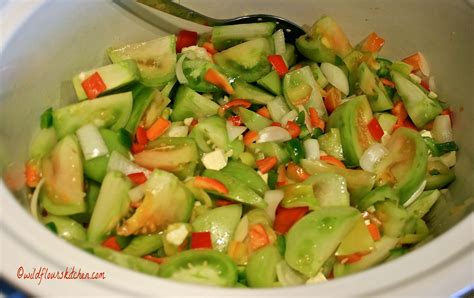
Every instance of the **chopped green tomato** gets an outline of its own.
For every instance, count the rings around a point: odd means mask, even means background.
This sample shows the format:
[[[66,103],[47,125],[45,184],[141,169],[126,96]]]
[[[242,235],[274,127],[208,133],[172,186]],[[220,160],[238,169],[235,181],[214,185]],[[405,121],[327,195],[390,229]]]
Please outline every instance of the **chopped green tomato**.
[[[276,280],[277,276],[276,271],[276,267],[279,262],[283,260],[277,248],[269,245],[261,248],[251,255],[248,262],[246,269],[246,275],[249,286],[254,287],[272,287]]]
[[[306,215],[295,224],[288,232],[286,238],[286,244],[285,259],[292,268],[300,272],[309,278],[315,276],[320,270],[325,261],[330,257],[344,238],[352,229],[360,215],[359,211],[351,207],[326,207],[317,210]]]
[[[56,234],[60,237],[67,240],[78,241],[82,242],[86,240],[86,232],[83,226],[79,223],[70,218],[51,215],[42,218],[43,223],[46,224],[53,223],[56,228]]]
[[[164,86],[175,77],[176,59],[176,40],[175,35],[171,35],[144,42],[131,44],[116,48],[111,48],[107,50],[108,55],[112,62],[117,63],[124,60],[131,59],[135,59],[141,74],[141,82],[147,86],[160,88]]]
[[[351,195],[351,199],[356,201],[360,199],[370,192],[374,185],[376,179],[376,175],[362,170],[348,169],[343,169],[334,165],[329,164],[323,161],[316,161],[305,159],[301,161],[302,168],[309,174],[326,173],[334,173],[338,174],[342,176],[346,179],[348,189]]]
[[[392,102],[387,94],[383,85],[378,78],[369,68],[366,63],[361,63],[358,70],[359,86],[361,90],[367,97],[369,101],[372,111],[376,112],[388,110],[392,108],[393,106]]]
[[[232,94],[232,98],[243,99],[247,100],[254,104],[267,104],[275,98],[263,90],[242,80],[236,79],[232,85],[234,89],[234,93]],[[262,80],[273,72],[270,72],[268,75],[258,81]],[[279,76],[278,79],[279,81]]]
[[[351,255],[355,253],[360,253],[364,254],[370,252],[374,249],[374,241],[369,230],[366,225],[362,216],[360,216],[356,222],[353,228],[346,236],[342,241],[335,254],[337,256],[347,256]]]
[[[344,160],[343,150],[341,142],[341,138],[340,133],[338,128],[331,128],[328,132],[318,138],[320,149],[327,153],[329,155],[335,157],[340,160]]]
[[[194,179],[187,179],[185,182],[185,186],[190,190],[197,201],[198,201],[207,208],[211,208],[213,205],[212,199],[210,197],[206,192],[204,189],[200,188],[194,186]]]
[[[220,90],[217,86],[210,83],[205,80],[205,75],[207,71],[211,68],[216,69],[215,65],[211,62],[207,60],[203,59],[191,59],[185,58],[183,64],[182,63],[183,73],[187,80],[186,86],[198,92],[217,92]]]
[[[211,116],[199,122],[192,130],[189,136],[195,140],[198,147],[202,152],[207,153],[213,151],[216,147],[226,151],[230,149],[230,146],[226,128],[226,120],[220,117],[216,116]]]
[[[400,200],[400,204],[404,204],[419,187],[425,178],[427,166],[428,152],[427,148],[422,138],[418,132],[409,128],[401,127],[395,131],[386,146],[389,152],[375,167],[375,171],[377,175],[377,183],[380,185],[387,184],[392,185],[395,190],[399,192]]]
[[[226,252],[230,241],[233,239],[235,230],[240,220],[242,213],[242,206],[238,204],[215,208],[197,217],[192,223],[193,231],[198,232],[210,231],[213,247],[213,248],[221,252]]]
[[[179,222],[187,222],[190,217],[194,203],[194,199],[192,194],[178,178],[172,174],[158,169],[155,169],[149,177],[145,185],[145,196],[141,205],[136,209],[135,213],[122,224],[117,230],[117,234],[124,236],[135,234],[146,234],[164,230],[168,224]]]
[[[76,214],[72,216],[71,217],[75,220],[81,223],[86,223],[90,222],[91,217],[99,194],[101,185],[91,180],[87,180],[86,183],[86,195],[85,199],[87,207],[87,210],[83,213]]]
[[[277,95],[282,95],[282,88],[280,76],[278,74],[275,70],[273,70],[263,77],[258,80],[257,81],[258,86],[259,85],[276,96]]]
[[[238,107],[238,116],[239,114],[241,120],[248,129],[255,131],[259,131],[266,127],[271,126],[269,125],[273,122],[272,121],[250,110],[246,109],[242,107]]]
[[[131,242],[123,249],[122,253],[133,256],[140,257],[150,254],[156,251],[163,246],[163,238],[161,233],[154,233],[156,234],[139,235],[133,238]]]
[[[301,36],[297,39],[295,44],[298,51],[300,53],[305,57],[310,60],[321,63],[322,62],[336,63],[336,54],[327,47],[326,47],[322,41],[322,35],[313,36],[306,34]]]
[[[155,123],[157,119],[161,117],[165,119],[169,119],[170,110],[171,110],[168,106],[171,101],[169,98],[164,95],[164,93],[157,92],[155,97],[151,102],[141,118],[137,120],[145,129],[149,128]],[[133,134],[137,131],[135,130]]]
[[[42,160],[42,173],[45,180],[45,194],[42,198],[42,203],[45,209],[50,213],[56,215],[68,215],[80,213],[86,211],[86,206],[84,198],[84,184],[82,163],[81,150],[77,140],[75,136],[69,135],[56,144],[50,156]]]
[[[413,67],[410,65],[404,62],[400,61],[395,61],[389,66],[390,70],[399,72],[400,73],[407,76],[413,71]]]
[[[86,177],[100,183],[104,178],[107,173],[107,168],[110,157],[110,154],[84,161],[84,173]],[[110,153],[114,151],[115,151],[127,157],[129,154],[128,148],[123,145],[121,141],[121,137],[120,133],[107,129],[101,128],[99,131]]]
[[[343,150],[345,164],[350,167],[359,166],[359,159],[368,147],[375,142],[368,128],[368,124],[373,117],[366,95],[353,98],[336,108],[329,118],[328,128],[339,128]]]
[[[80,101],[88,98],[88,97],[82,85],[83,82],[96,72],[102,80],[106,88],[100,94],[107,93],[139,80],[140,78],[140,74],[136,62],[133,60],[124,60],[117,63],[108,65],[95,69],[83,72],[73,77],[72,81],[77,96]]]
[[[438,189],[434,189],[436,190],[425,191],[410,205],[407,207],[407,211],[408,211],[416,217],[421,219],[431,208],[434,205],[441,195],[440,191]]]
[[[297,60],[296,49],[294,45],[289,43],[285,43],[285,51],[282,55],[288,67],[294,66]]]
[[[215,193],[217,194],[237,202],[241,203],[255,207],[264,209],[267,204],[263,199],[263,198],[256,193],[249,187],[245,185],[239,180],[228,174],[224,173],[220,171],[210,170],[206,170],[203,172],[203,176],[215,179],[224,184],[228,190],[228,194]]]
[[[396,123],[398,118],[395,116],[391,114],[387,113],[376,113],[375,116],[384,132],[390,134],[393,132],[393,128]]]
[[[44,157],[48,155],[57,143],[56,132],[54,128],[50,127],[41,129],[38,133],[33,139],[30,145],[29,154],[29,159],[39,159]]]
[[[312,73],[315,80],[321,88],[325,88],[328,84],[329,83],[327,79],[324,75],[321,69],[317,63],[310,61],[307,61],[303,62],[303,65],[308,65],[310,68]]]
[[[140,122],[148,108],[149,108],[154,101],[162,101],[162,95],[156,89],[144,86],[140,84],[132,90],[133,98],[133,105],[131,113],[125,128],[131,135],[134,135]]]
[[[355,273],[366,269],[374,266],[382,262],[389,257],[391,251],[396,245],[399,239],[386,236],[383,236],[379,241],[375,242],[375,247],[372,253],[365,256],[363,256],[361,260],[354,263],[346,264],[336,263],[334,267],[334,274],[335,278]]]
[[[131,113],[133,100],[132,96],[132,92],[126,92],[102,97],[92,100],[84,101],[57,109],[53,111],[53,125],[56,130],[58,138],[63,138],[65,135],[73,133],[79,128],[86,124],[91,123],[99,127],[111,128],[115,132],[126,125]]]
[[[454,172],[440,161],[429,161],[427,167],[426,179],[427,183],[425,188],[426,190],[441,189],[445,187],[451,183],[456,179]]]
[[[157,263],[141,258],[134,256],[115,251],[98,245],[91,248],[92,253],[97,256],[108,261],[132,270],[156,276],[158,274],[160,267]]]
[[[104,240],[109,233],[117,226],[122,218],[127,214],[130,202],[128,192],[131,188],[131,181],[121,173],[113,171],[110,171],[105,177],[100,190],[87,232],[88,240],[93,243],[99,243]]]
[[[347,187],[346,179],[342,176],[338,174],[334,173],[319,173],[314,175],[313,175],[303,182],[312,186],[314,193],[314,195],[318,201],[321,207],[336,206],[350,206],[350,198],[349,193]]]
[[[271,66],[267,59],[268,55],[272,54],[272,45],[269,38],[257,38],[232,47],[214,55],[214,62],[224,70],[225,74],[231,77],[238,77],[247,82],[252,82],[256,81],[271,71]]]
[[[260,23],[254,23],[233,25],[217,26],[212,27],[212,38],[211,40],[216,50],[221,51],[230,47],[232,47],[243,42],[262,37],[269,37],[273,34],[276,24],[271,22],[264,22]]]
[[[181,85],[178,89],[174,99],[173,107],[173,111],[171,115],[171,121],[181,121],[187,118],[202,118],[214,115],[216,115],[219,108],[219,105],[208,98],[200,94],[188,87]]]
[[[315,210],[320,206],[314,194],[312,185],[309,185],[305,183],[294,183],[283,187],[284,196],[281,202],[281,206],[285,208],[307,207],[311,210]]]
[[[381,220],[382,224],[382,231],[383,235],[393,237],[399,237],[403,236],[404,232],[405,226],[410,216],[409,212],[405,209],[399,206],[395,203],[391,201],[383,201],[375,204],[375,216]]]
[[[438,116],[442,110],[442,108],[439,103],[429,98],[425,89],[421,86],[412,82],[402,74],[396,71],[392,71],[391,75],[396,87],[398,93],[402,99],[410,118],[417,127],[421,128]]]
[[[180,281],[201,284],[219,286],[225,286],[229,287],[234,285],[237,281],[237,268],[233,261],[226,255],[216,251],[204,249],[202,250],[192,250],[184,251],[170,258],[160,266],[159,276],[169,278]]]
[[[268,190],[268,186],[259,174],[252,168],[240,162],[236,161],[230,161],[225,168],[220,171],[240,181],[259,195],[263,197],[264,193]]]
[[[285,164],[289,159],[289,155],[287,150],[283,148],[278,144],[273,142],[266,142],[264,143],[254,143],[249,145],[248,147],[250,151],[251,152],[256,156],[257,156],[261,153],[263,153],[263,158],[268,157],[274,156],[278,159],[278,163],[281,164]]]
[[[396,191],[394,191],[389,185],[385,185],[374,189],[365,196],[358,202],[354,205],[362,212],[367,210],[371,206],[375,205],[375,203],[382,202],[389,199],[398,204],[399,200],[399,197]]]

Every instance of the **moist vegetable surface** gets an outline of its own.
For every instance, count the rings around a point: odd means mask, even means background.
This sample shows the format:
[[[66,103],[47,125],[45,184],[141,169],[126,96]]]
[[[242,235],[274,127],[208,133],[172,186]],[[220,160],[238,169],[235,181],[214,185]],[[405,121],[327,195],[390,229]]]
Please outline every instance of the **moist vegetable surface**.
[[[454,140],[449,106],[431,89],[428,63],[420,52],[400,60],[390,60],[379,55],[385,40],[373,32],[354,47],[333,18],[323,16],[293,44],[286,43],[283,32],[270,23],[220,26],[201,36],[189,31],[132,44],[115,46],[106,50],[112,64],[78,73],[72,79],[78,102],[67,106],[50,108],[41,115],[41,128],[33,141],[25,168],[27,186],[31,189],[31,212],[36,218],[60,237],[101,258],[136,271],[185,282],[228,287],[280,287],[322,282],[361,271],[400,256],[427,242],[432,236],[424,219],[454,179],[457,146]]]

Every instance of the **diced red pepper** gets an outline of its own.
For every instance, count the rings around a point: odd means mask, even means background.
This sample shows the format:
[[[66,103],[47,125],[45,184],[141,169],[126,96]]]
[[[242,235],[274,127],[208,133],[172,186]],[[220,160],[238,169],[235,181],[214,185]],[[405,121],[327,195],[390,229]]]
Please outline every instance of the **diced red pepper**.
[[[27,162],[25,166],[25,170],[24,174],[25,174],[26,185],[31,188],[33,188],[37,186],[41,178],[40,162],[36,159],[32,159]]]
[[[121,251],[121,248],[117,240],[116,236],[111,236],[105,240],[102,244],[102,246],[108,248],[112,249],[116,251]]]
[[[229,119],[234,126],[240,126],[242,123],[240,116],[236,115],[232,115],[234,116],[229,117]]]
[[[367,226],[368,229],[374,241],[377,241],[381,239],[381,236],[378,227],[373,223],[369,223]]]
[[[309,178],[310,176],[309,174],[305,172],[303,168],[299,166],[292,162],[291,162],[289,163],[288,163],[286,171],[288,178],[295,181],[302,182]]]
[[[249,233],[248,231],[249,238],[249,242],[251,250],[256,250],[270,243],[270,241],[267,233],[265,229],[262,224],[253,224],[249,226]]]
[[[203,43],[202,47],[206,49],[209,54],[213,55],[217,53],[218,51],[215,49],[214,45],[210,42],[206,42],[204,43]]]
[[[128,174],[128,176],[132,182],[136,185],[140,185],[146,182],[147,180],[147,179],[146,175],[142,172],[136,172],[138,173],[134,173]]]
[[[194,186],[200,188],[207,190],[215,191],[222,194],[227,194],[228,190],[226,186],[221,182],[215,179],[207,177],[200,176],[196,176],[194,182]]]
[[[282,124],[278,122],[273,122],[269,125],[271,126],[282,127]]]
[[[171,125],[171,121],[165,119],[161,117],[160,118],[156,120],[154,124],[149,128],[146,131],[146,135],[148,140],[152,141],[156,139],[164,133]]]
[[[333,165],[334,165],[341,168],[346,168],[343,162],[336,158],[332,156],[327,155],[325,156],[321,156],[320,159],[321,160]]]
[[[229,94],[233,94],[234,90],[232,86],[229,82],[227,77],[222,74],[218,71],[212,68],[209,68],[206,72],[204,77],[205,81],[206,81],[222,89],[227,93]]]
[[[257,110],[257,113],[262,116],[266,118],[271,119],[271,116],[269,110],[264,106]]]
[[[98,72],[95,72],[81,83],[82,86],[86,94],[89,99],[94,99],[107,89],[107,88],[104,82]]]
[[[141,258],[148,260],[149,261],[150,261],[160,264],[161,264],[166,260],[163,258],[155,257],[151,255],[146,255]]]
[[[297,138],[301,132],[301,128],[293,121],[288,121],[285,128],[290,134],[292,138]]]
[[[338,256],[336,257],[339,262],[343,264],[351,264],[359,261],[363,258],[362,257],[360,254],[356,253],[353,254],[345,256]]]
[[[248,100],[240,99],[234,99],[219,107],[218,111],[218,115],[223,116],[225,111],[231,108],[236,107],[241,107],[248,108],[252,105],[251,104]]]
[[[368,125],[368,129],[373,138],[377,141],[380,141],[382,137],[384,134],[384,132],[379,123],[376,117],[373,117],[371,121],[370,121]]]
[[[145,149],[145,145],[137,143],[133,143],[131,147],[131,150],[132,154],[136,154],[141,152]]]
[[[148,137],[147,139],[146,129],[143,127],[139,126],[136,131],[135,137],[138,144],[145,145],[148,143]]]
[[[285,61],[281,55],[275,55],[269,55],[267,58],[268,60],[272,65],[275,70],[279,75],[281,77],[282,77],[288,72],[288,68]]]
[[[275,221],[273,226],[275,231],[281,234],[286,234],[291,227],[308,212],[309,208],[307,207],[284,208],[279,205],[276,211]]]
[[[259,170],[262,174],[264,174],[271,170],[277,163],[278,161],[276,157],[275,156],[271,156],[271,157],[264,158],[256,161],[256,164]]]
[[[391,111],[392,114],[396,116],[402,121],[404,121],[408,116],[408,114],[402,101],[400,100],[396,102],[395,103]]]
[[[243,141],[245,145],[249,145],[255,142],[258,138],[258,132],[249,130],[249,131],[246,132],[243,137]]]
[[[319,117],[318,113],[314,107],[310,107],[309,110],[310,121],[313,128],[320,128],[324,133],[325,126],[325,122]]]
[[[236,204],[238,203],[227,200],[222,199],[218,199],[216,200],[215,201],[215,206],[219,207],[231,205]]]
[[[363,42],[361,46],[361,50],[365,52],[369,52],[373,53],[377,52],[381,49],[384,44],[384,39],[379,36],[374,32],[372,32]]]
[[[206,231],[207,232],[193,232],[191,236],[191,249],[212,249],[212,243],[211,236],[210,232]]]
[[[429,83],[423,80],[420,82],[420,84],[425,90],[430,91]]]
[[[197,32],[184,30],[181,30],[178,34],[176,41],[176,53],[180,53],[183,48],[191,46],[196,45],[198,40],[198,36]]]
[[[342,96],[340,91],[336,88],[332,86],[325,91],[324,99],[324,103],[328,113],[332,113],[341,103],[341,98]]]
[[[395,88],[395,84],[391,81],[385,78],[381,78],[380,80],[382,83],[382,84],[391,88]]]
[[[286,169],[284,165],[280,165],[278,168],[277,173],[277,186],[280,187],[285,185],[288,183],[288,179],[286,175]]]
[[[420,69],[421,61],[422,60],[421,55],[419,52],[416,53],[403,59],[402,61],[412,66],[413,68],[412,72],[413,71],[414,72]]]

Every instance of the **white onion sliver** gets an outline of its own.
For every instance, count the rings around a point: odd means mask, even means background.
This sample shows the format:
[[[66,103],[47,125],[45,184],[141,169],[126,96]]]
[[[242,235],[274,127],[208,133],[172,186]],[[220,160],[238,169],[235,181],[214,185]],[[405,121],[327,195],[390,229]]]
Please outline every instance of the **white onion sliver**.
[[[128,159],[119,153],[115,151],[114,150],[111,154],[107,167],[108,172],[109,171],[117,171],[121,172],[126,175],[142,172],[148,177],[150,175],[150,171],[144,168],[139,166]]]
[[[436,91],[436,87],[435,78],[436,77],[432,76],[429,79],[429,89],[435,91]]]
[[[180,58],[178,60],[176,66],[176,77],[180,84],[187,84],[188,82],[188,81],[183,71],[183,64],[184,60],[186,57],[186,55],[182,54]]]
[[[432,135],[434,140],[439,143],[443,143],[450,142],[454,140],[451,125],[450,116],[448,115],[440,115],[435,118],[431,132]]]
[[[249,224],[247,215],[243,216],[236,228],[234,236],[234,240],[239,241],[243,241],[246,237],[248,233],[248,228]]]
[[[279,55],[283,55],[285,53],[286,49],[284,33],[282,29],[278,29],[273,35],[274,44],[275,50],[275,54]]]
[[[272,221],[273,222],[275,218],[275,213],[278,206],[284,196],[284,192],[281,190],[267,190],[264,195],[264,199],[267,203],[268,204],[265,210],[265,211],[269,217]]]
[[[319,160],[320,158],[320,148],[318,140],[310,138],[310,139],[305,140],[303,144],[304,146],[306,157],[306,159],[311,160]]]
[[[420,61],[419,66],[420,64],[420,71],[424,74],[422,75],[429,76],[430,74],[430,67],[426,59],[422,53],[420,52],[418,52],[419,58],[420,56]]]
[[[263,129],[258,133],[258,137],[256,141],[256,143],[272,142],[285,142],[291,140],[291,136],[289,132],[285,129],[281,127],[275,126],[270,126]]]
[[[379,161],[388,153],[386,148],[381,144],[379,143],[375,143],[366,149],[359,160],[360,166],[363,170],[370,172],[373,172],[376,164]]]
[[[45,180],[43,177],[38,183],[32,195],[30,205],[30,210],[34,218],[38,220],[38,200],[42,185],[43,185]]]
[[[188,135],[189,128],[188,126],[180,125],[171,125],[171,127],[167,130],[166,135],[168,135],[170,137],[187,137]]]
[[[83,126],[76,131],[76,134],[79,140],[85,159],[88,160],[105,155],[109,153],[108,149],[98,129],[94,124],[88,124]]]
[[[323,62],[320,67],[323,73],[326,77],[330,84],[340,90],[343,94],[348,95],[349,93],[349,86],[348,79],[344,72],[340,68],[335,65],[331,64],[332,63]]]
[[[237,138],[244,133],[244,132],[247,128],[244,126],[237,126],[233,125],[231,121],[226,121],[226,126],[228,138],[230,142],[231,142]]]
[[[300,285],[305,283],[305,279],[297,272],[292,269],[287,263],[285,260],[281,260],[276,266],[276,271],[278,279],[279,282],[284,286],[291,286]]]
[[[428,181],[424,180],[417,189],[411,196],[403,205],[405,208],[412,204],[422,193],[424,190],[427,182]]]
[[[286,126],[287,122],[289,121],[293,121],[297,118],[298,114],[298,112],[294,110],[289,111],[289,112],[282,116],[280,122],[283,127]]]
[[[147,184],[141,184],[129,190],[128,194],[131,202],[134,203],[138,202],[142,200],[145,194],[145,185]]]

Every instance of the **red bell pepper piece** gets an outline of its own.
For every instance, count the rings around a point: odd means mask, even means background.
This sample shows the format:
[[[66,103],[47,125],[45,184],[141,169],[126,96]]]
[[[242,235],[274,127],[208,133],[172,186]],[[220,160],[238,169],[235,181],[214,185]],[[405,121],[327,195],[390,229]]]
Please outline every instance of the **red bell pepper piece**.
[[[285,128],[290,134],[292,138],[297,138],[301,132],[301,128],[293,121],[288,121]]]
[[[254,224],[249,226],[249,242],[251,250],[255,250],[266,245],[270,243],[270,241],[267,233],[265,229],[262,224]]]
[[[237,107],[242,106],[240,107],[248,108],[252,105],[251,104],[249,101],[242,99],[234,99],[221,106],[220,107],[218,110],[218,114],[222,116],[224,115],[224,112],[230,108]]]
[[[121,248],[118,242],[116,236],[111,236],[105,240],[102,244],[103,247],[109,248],[116,251],[121,251]]]
[[[212,243],[211,236],[210,232],[206,231],[207,232],[193,232],[191,236],[191,249],[212,249]]]
[[[376,117],[373,117],[371,121],[370,121],[368,125],[368,129],[373,138],[377,141],[380,141],[382,137],[384,134],[384,132],[379,123]]]
[[[155,257],[151,255],[146,255],[141,258],[148,260],[149,261],[150,261],[160,264],[162,264],[165,260],[166,259],[162,258]]]
[[[309,178],[311,176],[305,172],[304,169],[292,162],[291,162],[289,163],[288,163],[286,171],[288,178],[295,181],[302,182]]]
[[[227,188],[224,184],[217,180],[212,178],[200,176],[196,176],[194,182],[194,186],[200,188],[207,190],[215,191],[222,194],[226,194],[228,193],[228,189]]]
[[[154,124],[149,128],[146,131],[146,135],[148,140],[152,141],[156,139],[160,136],[171,126],[171,122],[161,117],[160,118],[156,120]]]
[[[271,116],[269,110],[264,106],[257,110],[257,113],[262,116],[266,118],[271,119]]]
[[[346,168],[344,164],[338,159],[332,156],[327,155],[325,156],[321,156],[320,159],[321,160],[333,165],[334,165],[341,168]]]
[[[223,89],[226,93],[230,94],[234,94],[234,90],[232,86],[229,82],[227,78],[222,74],[216,70],[212,68],[209,68],[206,72],[204,77],[205,81],[206,81],[218,87]]]
[[[276,157],[275,156],[271,156],[271,157],[264,158],[256,161],[256,164],[259,170],[262,174],[264,174],[271,170],[277,163],[278,161]]]
[[[178,34],[176,42],[176,53],[180,53],[183,48],[191,46],[196,45],[198,40],[198,36],[197,32],[189,31],[185,30],[181,30]]]
[[[242,124],[240,116],[236,115],[232,115],[234,116],[229,117],[230,122],[231,120],[232,125],[236,126],[240,126]]]
[[[363,42],[361,46],[361,50],[365,52],[370,52],[374,53],[379,51],[382,47],[384,44],[385,40],[379,36],[374,32],[372,32]]]
[[[285,208],[278,206],[274,223],[274,230],[281,234],[286,234],[291,227],[308,212],[309,208],[307,207]]]
[[[318,113],[315,108],[311,107],[310,106],[309,111],[310,121],[313,128],[320,128],[324,133],[325,126],[325,122],[319,117]]]
[[[267,58],[268,60],[272,65],[275,70],[279,75],[281,77],[285,75],[288,71],[288,68],[285,61],[281,55],[275,55],[269,55]]]
[[[249,145],[255,142],[258,138],[258,132],[249,130],[249,131],[246,132],[243,137],[243,141],[245,145]]]
[[[104,82],[98,72],[95,72],[81,83],[82,86],[86,94],[89,99],[94,99],[107,89],[107,88]]]
[[[136,172],[138,173],[134,173],[128,174],[129,179],[136,185],[139,185],[144,183],[148,180],[147,179],[146,175],[142,172]]]
[[[143,127],[139,126],[136,131],[135,137],[138,144],[145,145],[148,143],[148,137],[147,139],[146,129]]]
[[[369,223],[367,226],[368,229],[374,241],[377,241],[381,239],[381,236],[378,227],[373,223]]]

